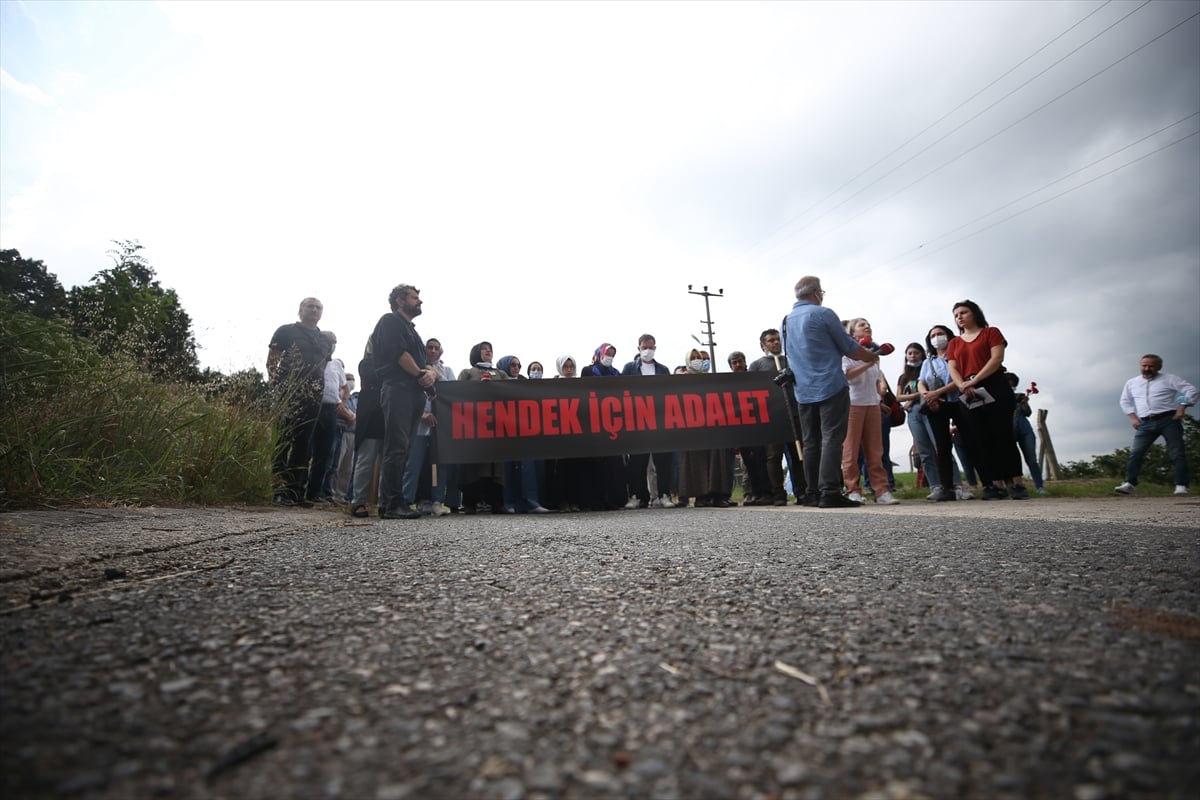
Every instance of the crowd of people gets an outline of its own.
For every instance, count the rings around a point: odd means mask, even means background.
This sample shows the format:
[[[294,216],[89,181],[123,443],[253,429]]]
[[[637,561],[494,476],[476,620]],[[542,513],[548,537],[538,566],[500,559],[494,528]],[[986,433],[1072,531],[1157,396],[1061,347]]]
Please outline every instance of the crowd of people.
[[[898,504],[887,435],[893,425],[907,424],[931,501],[1026,499],[1030,496],[1022,474],[1022,452],[1036,492],[1047,493],[1036,459],[1027,393],[1018,393],[1019,379],[1004,368],[1006,339],[971,299],[952,305],[953,325],[931,324],[922,342],[907,344],[894,393],[879,363],[894,348],[874,343],[871,323],[865,318],[842,319],[826,306],[818,277],[806,276],[795,285],[796,302],[779,329],[769,328],[759,335],[762,356],[750,362],[740,350],[727,358],[731,371],[769,372],[786,395],[795,438],[769,445],[554,459],[524,459],[499,463],[440,464],[436,456],[436,413],[431,401],[437,381],[591,379],[621,376],[702,375],[712,370],[707,351],[691,347],[675,369],[659,361],[654,335],[639,336],[635,357],[618,369],[616,345],[602,341],[583,365],[567,354],[556,358],[552,376],[539,360],[524,365],[516,355],[497,356],[490,341],[472,346],[468,365],[456,374],[444,361],[439,339],[422,339],[413,324],[423,305],[417,287],[396,285],[357,365],[361,388],[334,353],[336,336],[318,327],[324,307],[314,297],[301,301],[297,322],[277,328],[269,346],[267,365],[272,384],[282,398],[275,503],[281,505],[346,504],[354,517],[369,517],[372,505],[383,519],[413,519],[430,515],[695,507],[725,508],[734,504],[735,456],[741,456],[742,505],[788,505],[790,492],[797,504],[826,509],[858,507],[872,497],[880,505]],[[1194,388],[1170,382],[1180,413],[1196,401]],[[1152,408],[1143,419],[1140,407],[1129,412],[1135,428],[1167,419]],[[1138,458],[1119,492],[1132,493],[1144,448],[1134,447]],[[1137,441],[1163,433],[1164,424],[1147,425]],[[1176,481],[1186,493],[1186,464]]]

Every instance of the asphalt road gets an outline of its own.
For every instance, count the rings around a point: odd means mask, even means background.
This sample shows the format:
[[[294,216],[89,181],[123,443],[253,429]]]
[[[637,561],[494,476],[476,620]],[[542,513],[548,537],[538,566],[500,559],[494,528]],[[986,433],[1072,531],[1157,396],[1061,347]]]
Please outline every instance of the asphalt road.
[[[353,521],[338,512],[264,509],[135,509],[0,514],[0,790],[5,798],[657,798],[1188,798],[1200,793],[1200,498],[1116,498],[962,503],[828,511],[800,508],[639,510],[596,514],[451,517],[413,521]]]

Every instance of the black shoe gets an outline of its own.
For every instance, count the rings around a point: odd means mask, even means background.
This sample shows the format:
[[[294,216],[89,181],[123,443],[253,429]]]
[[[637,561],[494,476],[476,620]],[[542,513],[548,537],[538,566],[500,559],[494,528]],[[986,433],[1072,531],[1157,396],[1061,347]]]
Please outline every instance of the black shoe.
[[[420,512],[408,505],[403,505],[393,509],[385,510],[380,516],[384,519],[419,519],[422,515]]]
[[[284,507],[292,507],[297,505],[296,501],[284,494],[278,494],[274,496],[273,503],[274,505]]]
[[[818,502],[818,507],[827,509],[832,508],[846,508],[859,507],[863,503],[852,500],[843,495],[836,494],[834,495],[822,495]]]
[[[957,496],[953,490],[947,490],[943,489],[939,494],[930,499],[934,502],[940,502],[955,501],[957,500]]]
[[[1011,490],[1011,498],[1014,500],[1020,500],[1029,499],[1029,493],[1027,489],[1023,484],[1019,485],[1014,484]]]
[[[1006,489],[992,485],[983,488],[981,500],[999,500],[1008,499],[1008,494]]]

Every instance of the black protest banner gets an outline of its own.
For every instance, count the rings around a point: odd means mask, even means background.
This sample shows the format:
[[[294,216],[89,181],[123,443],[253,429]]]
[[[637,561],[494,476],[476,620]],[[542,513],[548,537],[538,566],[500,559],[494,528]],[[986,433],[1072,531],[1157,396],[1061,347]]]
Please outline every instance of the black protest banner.
[[[793,440],[785,398],[768,372],[749,372],[698,376],[647,376],[538,380],[453,381],[437,383],[435,405],[438,460],[444,463],[460,463],[741,447]]]

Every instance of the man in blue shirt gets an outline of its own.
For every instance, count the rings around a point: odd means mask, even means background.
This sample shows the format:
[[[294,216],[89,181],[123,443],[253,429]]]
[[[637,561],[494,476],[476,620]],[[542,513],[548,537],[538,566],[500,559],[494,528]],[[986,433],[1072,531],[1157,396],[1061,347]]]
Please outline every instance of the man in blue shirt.
[[[841,356],[864,362],[877,362],[879,357],[849,336],[836,313],[823,307],[824,292],[817,277],[805,275],[797,284],[795,290],[797,301],[783,322],[782,332],[788,365],[795,376],[794,389],[802,431],[804,473],[808,489],[806,504],[826,508],[856,507],[862,504],[843,496],[841,466],[843,444],[847,431],[850,405],[848,384],[841,363]]]

